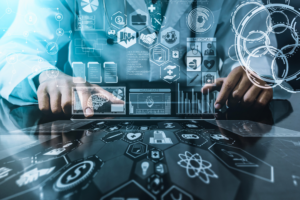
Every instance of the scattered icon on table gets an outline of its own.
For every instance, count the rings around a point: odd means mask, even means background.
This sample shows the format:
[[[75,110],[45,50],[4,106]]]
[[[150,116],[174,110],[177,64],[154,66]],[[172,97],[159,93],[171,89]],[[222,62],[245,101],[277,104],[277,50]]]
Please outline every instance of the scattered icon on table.
[[[126,152],[128,155],[134,158],[136,158],[147,153],[148,149],[148,145],[144,144],[139,142],[140,143],[136,143],[129,145],[129,146]]]
[[[164,131],[155,131],[153,132],[154,136],[152,137],[150,137],[150,139],[149,143],[152,144],[173,144],[172,140],[170,139],[172,138],[167,138],[167,137]]]
[[[208,148],[208,150],[220,160],[228,167],[232,169],[260,179],[269,182],[273,183],[274,181],[274,167],[271,165],[249,153],[242,149],[235,147],[215,142],[213,145]]]
[[[65,151],[67,149],[63,148],[56,148],[58,149],[54,149],[44,154],[44,155],[55,156],[59,155]]]
[[[213,134],[209,136],[211,137],[211,138],[215,140],[229,140],[229,138],[221,134]]]
[[[139,200],[143,199],[152,200],[156,200],[156,198],[148,191],[142,186],[134,180],[132,180],[124,184],[107,194],[100,198],[102,199],[99,200]]]
[[[148,179],[148,185],[147,187],[152,193],[157,194],[161,192],[164,188],[163,180],[159,175],[155,174],[151,175]]]
[[[147,126],[140,126],[139,130],[149,130],[149,127]]]
[[[193,124],[186,124],[186,127],[191,128],[199,128],[197,125]]]
[[[7,177],[9,174],[9,173],[12,169],[7,168],[5,167],[1,167],[0,170],[0,179]]]
[[[102,138],[102,140],[106,143],[114,142],[115,141],[119,140],[123,138],[124,134],[123,132],[112,132],[110,133],[109,133]]]
[[[164,200],[193,200],[193,197],[189,194],[184,191],[176,186],[173,186],[167,190],[162,196],[161,199]]]
[[[247,158],[237,153],[232,151],[228,151],[224,149],[221,149],[221,151],[223,151],[227,156],[231,157],[237,167],[258,167],[260,166],[254,163],[250,162],[249,162]]]
[[[155,165],[155,172],[158,174],[163,175],[167,173],[167,168],[165,164],[159,163]]]
[[[48,180],[42,187],[43,192],[45,196],[50,197],[54,199],[61,199],[67,196],[73,200],[75,194],[74,191],[82,191],[88,188],[92,181],[91,181],[95,176],[103,165],[103,161],[94,155],[86,158],[77,160],[69,164],[64,167],[57,173]]]
[[[18,180],[16,180],[16,184],[20,187],[31,183],[38,180],[40,176],[41,177],[50,174],[55,168],[56,167],[52,167],[50,168],[40,169],[40,170],[37,168],[35,168],[22,174]]]
[[[174,123],[165,123],[164,126],[165,124],[165,128],[174,128],[176,127],[172,124]]]
[[[185,139],[189,139],[187,140],[194,139],[199,139],[200,137],[198,135],[194,134],[182,134],[181,136]]]
[[[144,162],[143,161],[141,165],[142,171],[143,176],[146,176],[148,168],[149,168],[149,162],[145,161]]]
[[[157,162],[162,160],[164,157],[164,156],[163,152],[159,149],[155,148],[150,148],[152,149],[149,149],[147,158],[151,160],[153,161],[151,162],[157,163]]]
[[[127,137],[125,138],[131,142],[134,142],[138,140],[142,139],[143,133],[139,132],[129,132],[131,133],[127,133],[125,137]]]
[[[210,178],[218,178],[218,175],[211,169],[212,165],[211,163],[207,161],[202,159],[202,158],[198,153],[194,154],[189,153],[191,152],[186,151],[184,154],[180,154],[178,155],[181,160],[177,162],[179,166],[186,169],[187,176],[191,178],[199,178],[203,183],[208,184],[210,183]]]
[[[298,184],[297,180],[300,180],[300,177],[295,175],[292,175],[293,182],[294,186],[298,186]]]

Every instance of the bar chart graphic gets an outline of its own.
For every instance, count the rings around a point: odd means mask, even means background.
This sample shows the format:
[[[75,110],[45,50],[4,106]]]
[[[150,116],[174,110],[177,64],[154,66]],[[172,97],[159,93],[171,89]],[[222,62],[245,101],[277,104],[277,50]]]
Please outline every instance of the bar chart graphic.
[[[216,99],[217,93],[215,92],[211,92],[206,95],[203,95],[200,91],[195,91],[194,87],[193,89],[192,87],[191,91],[186,91],[180,90],[180,83],[178,83],[177,86],[177,96],[178,102],[177,107],[177,113],[178,115],[182,114],[186,115],[187,114],[192,114],[190,115],[197,114],[210,114],[215,113],[214,103]]]

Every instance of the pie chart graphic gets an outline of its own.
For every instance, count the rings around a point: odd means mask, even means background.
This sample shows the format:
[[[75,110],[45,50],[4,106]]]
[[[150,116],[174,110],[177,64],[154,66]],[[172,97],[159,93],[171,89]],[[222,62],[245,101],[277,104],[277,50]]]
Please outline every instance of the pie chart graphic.
[[[98,0],[82,0],[81,2],[81,6],[84,11],[88,13],[92,13],[92,12],[96,11],[99,5],[99,4]]]

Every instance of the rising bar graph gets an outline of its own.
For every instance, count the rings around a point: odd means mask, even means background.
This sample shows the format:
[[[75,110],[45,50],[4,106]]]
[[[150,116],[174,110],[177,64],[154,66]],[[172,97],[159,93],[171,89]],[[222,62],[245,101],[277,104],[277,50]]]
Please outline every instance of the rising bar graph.
[[[177,93],[178,105],[177,110],[177,114],[192,114],[190,115],[197,114],[205,114],[215,113],[214,102],[215,102],[217,93],[215,92],[208,92],[208,94],[204,95],[200,91],[195,91],[193,87],[190,91],[186,91],[180,90],[180,83],[178,83]]]

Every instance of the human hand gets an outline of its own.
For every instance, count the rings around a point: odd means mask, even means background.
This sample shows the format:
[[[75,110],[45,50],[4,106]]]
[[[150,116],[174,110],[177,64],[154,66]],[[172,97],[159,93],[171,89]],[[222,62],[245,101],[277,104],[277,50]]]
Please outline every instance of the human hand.
[[[228,107],[233,108],[240,106],[243,108],[247,108],[260,109],[264,107],[272,100],[273,96],[273,89],[263,89],[254,85],[249,79],[245,71],[242,67],[237,67],[229,74],[227,78],[218,78],[214,84],[207,84],[203,87],[201,91],[203,94],[207,94],[208,91],[212,91],[216,90],[220,91],[215,103],[215,109],[221,109],[224,104],[226,103]],[[262,80],[256,80],[262,83]]]
[[[97,85],[88,83],[89,82],[83,83],[73,83],[73,77],[67,75],[61,72],[60,72],[59,76],[55,79],[48,78],[46,71],[45,71],[40,74],[39,79],[40,84],[38,88],[37,94],[39,106],[39,109],[44,112],[47,113],[51,112],[55,114],[64,113],[67,115],[71,115],[72,101],[72,87],[82,87],[86,88],[88,87],[92,87],[96,88],[97,92],[98,93],[102,94],[107,97],[110,102],[114,104],[124,104],[124,101],[118,99],[112,94],[103,89]],[[93,107],[88,107],[88,100],[92,94],[90,90],[84,89],[79,97],[81,104],[85,117],[93,117],[94,113]]]

